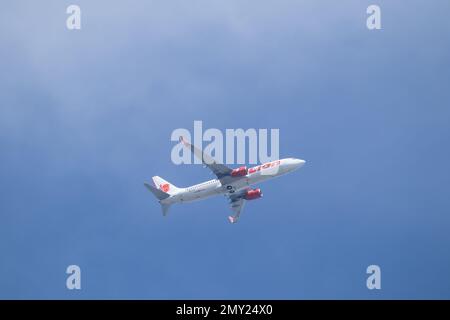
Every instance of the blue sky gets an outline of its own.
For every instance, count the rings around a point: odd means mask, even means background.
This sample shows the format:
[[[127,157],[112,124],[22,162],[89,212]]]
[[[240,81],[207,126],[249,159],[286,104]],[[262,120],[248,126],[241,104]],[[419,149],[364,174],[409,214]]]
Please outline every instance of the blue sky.
[[[74,299],[85,298],[162,299],[178,298],[199,299],[227,298],[306,299],[450,298],[450,199],[448,195],[450,150],[450,43],[449,1],[132,1],[121,3],[81,1],[15,1],[2,4],[0,15],[0,298]],[[185,186],[213,178],[209,171],[198,165],[172,165],[170,133],[177,128],[193,129],[193,120],[202,120],[205,128],[280,128],[280,156],[307,159],[307,164],[301,170],[260,186],[265,198],[247,203],[240,223],[231,226],[226,219],[230,211],[224,197],[172,207],[169,217],[163,218],[158,204],[141,183],[158,174],[176,185]],[[366,27],[366,7],[375,2],[382,8],[382,31],[369,31]],[[67,31],[65,7],[74,2],[82,9],[82,30]],[[82,290],[67,291],[65,268],[72,263],[82,267]],[[366,268],[373,263],[382,267],[382,290],[366,289]]]

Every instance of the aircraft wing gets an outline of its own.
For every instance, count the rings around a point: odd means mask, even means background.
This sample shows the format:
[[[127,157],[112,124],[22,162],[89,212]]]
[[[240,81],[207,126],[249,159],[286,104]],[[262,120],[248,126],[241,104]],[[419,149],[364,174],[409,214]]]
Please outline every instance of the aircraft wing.
[[[225,177],[230,175],[232,169],[222,164],[217,163],[212,157],[205,153],[201,150],[188,142],[182,137],[180,137],[180,142],[182,142],[185,146],[189,148],[194,155],[198,158],[202,160],[202,163],[208,167],[217,177],[220,180]]]
[[[245,193],[241,192],[237,194],[227,195],[231,208],[235,215],[227,217],[229,218],[230,223],[236,223],[240,216],[240,214],[242,210],[245,203],[245,201],[244,197]]]

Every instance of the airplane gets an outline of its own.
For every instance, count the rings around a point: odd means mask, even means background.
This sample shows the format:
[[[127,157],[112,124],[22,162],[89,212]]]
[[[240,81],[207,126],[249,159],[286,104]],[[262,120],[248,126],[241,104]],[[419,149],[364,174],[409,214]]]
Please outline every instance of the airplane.
[[[261,189],[257,188],[253,190],[250,186],[291,172],[301,167],[305,164],[305,160],[293,158],[288,158],[277,160],[250,168],[243,166],[233,169],[223,164],[218,163],[210,156],[198,148],[188,142],[181,136],[180,141],[186,147],[196,156],[201,159],[203,164],[211,170],[218,178],[184,188],[179,188],[169,182],[158,176],[152,177],[154,185],[148,183],[144,183],[145,187],[157,198],[162,208],[163,215],[166,216],[171,205],[176,203],[193,202],[191,201],[201,200],[218,195],[225,195],[228,199],[232,210],[234,214],[228,217],[229,222],[234,224],[238,221],[243,207],[246,201],[254,200],[263,197]]]

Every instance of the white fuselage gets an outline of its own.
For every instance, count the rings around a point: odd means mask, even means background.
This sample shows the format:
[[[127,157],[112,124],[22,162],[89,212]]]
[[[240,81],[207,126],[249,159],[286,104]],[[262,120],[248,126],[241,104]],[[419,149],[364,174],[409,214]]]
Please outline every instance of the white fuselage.
[[[293,158],[286,158],[259,165],[248,169],[247,175],[230,179],[223,179],[222,182],[218,179],[211,180],[185,188],[179,188],[176,193],[165,199],[160,201],[162,204],[170,204],[182,202],[188,202],[205,199],[215,195],[230,194],[248,187],[255,184],[283,175],[301,167],[306,162],[302,160]]]

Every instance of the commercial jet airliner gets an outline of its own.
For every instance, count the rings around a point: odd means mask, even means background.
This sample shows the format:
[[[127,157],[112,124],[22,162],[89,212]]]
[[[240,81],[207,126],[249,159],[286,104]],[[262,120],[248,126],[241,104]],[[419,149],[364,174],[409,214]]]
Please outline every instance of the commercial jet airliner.
[[[210,156],[188,142],[181,136],[180,141],[216,175],[217,179],[210,180],[199,184],[184,188],[179,188],[158,176],[152,178],[154,185],[144,183],[145,186],[154,194],[161,204],[163,215],[167,215],[169,206],[173,204],[205,199],[217,195],[225,195],[229,200],[231,208],[234,214],[228,217],[230,223],[236,223],[238,220],[245,202],[246,201],[257,199],[263,196],[260,188],[253,189],[249,186],[286,174],[299,168],[305,164],[304,160],[292,158],[281,159],[253,167],[248,169],[244,166],[234,169],[218,163]]]

